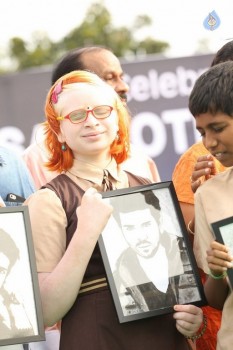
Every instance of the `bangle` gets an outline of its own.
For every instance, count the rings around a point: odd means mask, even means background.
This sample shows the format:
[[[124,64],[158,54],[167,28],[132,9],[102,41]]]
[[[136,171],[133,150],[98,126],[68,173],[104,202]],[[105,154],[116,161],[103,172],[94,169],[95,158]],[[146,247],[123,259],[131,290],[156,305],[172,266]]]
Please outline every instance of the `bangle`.
[[[225,271],[220,275],[216,275],[211,272],[211,270],[209,270],[209,276],[210,276],[214,279],[216,280],[223,279],[227,276],[227,271]]]
[[[190,220],[187,226],[188,232],[192,234],[193,236],[194,234],[195,233],[191,230],[190,226],[192,222],[192,220]]]
[[[186,339],[190,339],[194,341],[202,337],[206,330],[207,326],[207,318],[203,313],[203,323],[201,327],[197,333],[195,335],[191,336],[185,336]]]

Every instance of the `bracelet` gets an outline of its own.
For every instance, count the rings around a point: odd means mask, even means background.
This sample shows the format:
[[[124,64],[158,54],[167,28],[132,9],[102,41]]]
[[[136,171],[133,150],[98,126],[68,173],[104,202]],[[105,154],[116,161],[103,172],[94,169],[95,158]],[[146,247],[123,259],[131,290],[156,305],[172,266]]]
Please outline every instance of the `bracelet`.
[[[191,229],[190,226],[192,222],[192,220],[190,220],[187,226],[188,232],[193,235],[194,235],[194,233]]]
[[[186,339],[190,339],[194,341],[202,337],[206,330],[207,326],[207,318],[203,313],[203,322],[201,330],[198,331],[198,333],[192,336],[185,336]]]
[[[223,279],[227,276],[227,271],[225,271],[220,275],[216,275],[211,272],[211,270],[209,270],[209,276],[210,276],[214,279],[216,280]]]

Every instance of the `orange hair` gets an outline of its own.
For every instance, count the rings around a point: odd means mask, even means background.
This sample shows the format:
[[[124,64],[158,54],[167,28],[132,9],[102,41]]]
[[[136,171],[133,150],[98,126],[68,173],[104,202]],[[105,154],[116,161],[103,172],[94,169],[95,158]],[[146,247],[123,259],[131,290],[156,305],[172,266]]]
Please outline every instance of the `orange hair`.
[[[44,124],[45,130],[45,142],[50,154],[49,160],[46,165],[49,170],[61,172],[69,170],[73,164],[73,152],[66,143],[66,150],[63,151],[57,136],[60,132],[60,122],[56,119],[58,116],[53,104],[52,99],[55,90],[59,83],[62,83],[62,86],[74,83],[87,83],[98,86],[108,86],[104,81],[95,74],[85,71],[80,70],[71,72],[58,79],[48,92],[45,104],[45,110],[46,120]],[[115,94],[115,106],[118,116],[118,124],[119,130],[118,132],[119,138],[112,143],[110,147],[110,151],[111,155],[116,161],[119,164],[126,160],[128,156],[130,146],[129,137],[129,125],[130,117],[126,107],[124,106],[117,93],[113,90],[113,94]],[[62,94],[62,90],[58,92]],[[108,89],[111,89],[110,85]]]

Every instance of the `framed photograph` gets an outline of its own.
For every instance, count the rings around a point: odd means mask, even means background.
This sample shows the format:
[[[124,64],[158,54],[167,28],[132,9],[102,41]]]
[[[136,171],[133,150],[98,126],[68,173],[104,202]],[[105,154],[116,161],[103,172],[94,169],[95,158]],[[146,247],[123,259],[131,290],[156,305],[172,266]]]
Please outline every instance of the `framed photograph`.
[[[227,246],[230,250],[230,254],[233,255],[233,216],[226,218],[218,221],[211,224],[214,234],[216,241]],[[231,288],[233,291],[233,270],[228,268],[227,272]]]
[[[173,183],[169,181],[102,193],[104,199],[113,206],[114,210],[108,222],[99,239],[99,245],[106,271],[107,277],[120,323],[173,312],[173,305],[178,304],[194,304],[198,306],[205,305],[206,303],[200,277],[179,204],[174,188]]]
[[[14,207],[8,207],[0,208],[0,346],[26,343],[45,340],[44,328],[36,267],[35,257],[28,208],[27,206],[16,206]]]

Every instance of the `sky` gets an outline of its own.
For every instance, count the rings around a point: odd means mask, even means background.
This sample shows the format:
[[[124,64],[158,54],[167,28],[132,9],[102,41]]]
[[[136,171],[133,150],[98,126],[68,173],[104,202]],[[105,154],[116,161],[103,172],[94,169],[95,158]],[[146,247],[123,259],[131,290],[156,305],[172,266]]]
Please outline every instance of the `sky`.
[[[20,37],[28,42],[32,39],[33,33],[38,32],[46,33],[52,41],[56,41],[62,38],[71,30],[75,27],[79,26],[85,18],[86,11],[92,3],[101,2],[111,13],[114,26],[131,26],[136,16],[142,14],[146,14],[152,19],[153,23],[148,29],[141,33],[141,37],[145,34],[159,40],[163,40],[169,43],[171,48],[168,52],[168,56],[175,57],[188,56],[193,54],[200,40],[208,40],[209,44],[209,51],[214,52],[233,37],[232,12],[232,0],[144,0],[142,1],[136,0],[27,0],[9,0],[5,1],[0,1],[0,21],[1,25],[0,38],[0,53],[4,52],[10,39],[15,36]],[[220,19],[220,26],[215,30],[210,31],[204,27],[203,22],[212,11],[215,11]]]

